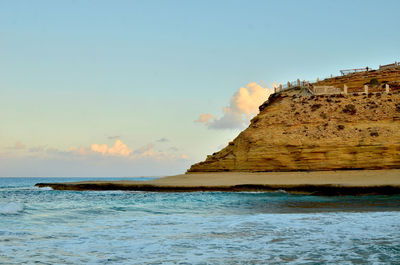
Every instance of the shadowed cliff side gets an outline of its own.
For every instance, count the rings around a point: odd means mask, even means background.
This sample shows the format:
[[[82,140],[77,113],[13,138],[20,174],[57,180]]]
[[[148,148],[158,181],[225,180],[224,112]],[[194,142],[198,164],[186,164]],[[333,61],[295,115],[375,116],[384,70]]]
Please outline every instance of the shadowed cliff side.
[[[260,113],[252,119],[248,128],[242,132],[226,147],[218,152],[208,156],[205,161],[192,165],[188,172],[211,172],[234,171],[256,172],[265,171],[305,171],[359,169],[385,169],[400,168],[400,93],[396,91],[390,93],[362,94],[305,96],[298,90],[293,89],[277,94],[273,94],[266,103],[260,106]]]

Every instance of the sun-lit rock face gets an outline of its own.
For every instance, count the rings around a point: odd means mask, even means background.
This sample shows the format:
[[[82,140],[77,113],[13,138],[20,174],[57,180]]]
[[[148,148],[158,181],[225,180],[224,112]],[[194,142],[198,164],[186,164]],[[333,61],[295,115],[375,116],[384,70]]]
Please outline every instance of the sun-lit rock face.
[[[242,132],[226,147],[218,152],[208,156],[205,161],[192,165],[188,172],[248,171],[252,172],[265,171],[331,170],[348,169],[371,169],[400,168],[400,95],[398,91],[394,91],[388,94],[380,93],[365,95],[302,96],[299,91],[293,90],[278,94],[272,95],[269,100],[260,107],[260,113],[252,119],[250,126]]]

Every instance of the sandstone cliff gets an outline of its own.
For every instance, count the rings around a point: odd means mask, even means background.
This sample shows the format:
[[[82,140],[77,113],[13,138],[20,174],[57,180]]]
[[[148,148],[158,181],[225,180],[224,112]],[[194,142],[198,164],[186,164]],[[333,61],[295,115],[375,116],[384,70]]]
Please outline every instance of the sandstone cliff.
[[[365,95],[346,95],[302,96],[299,90],[290,90],[279,94],[273,94],[267,102],[260,106],[260,113],[252,119],[249,127],[238,135],[228,146],[218,152],[208,156],[205,161],[192,165],[188,172],[252,171],[299,171],[353,169],[377,169],[400,168],[400,92],[394,91],[388,94],[380,93]]]

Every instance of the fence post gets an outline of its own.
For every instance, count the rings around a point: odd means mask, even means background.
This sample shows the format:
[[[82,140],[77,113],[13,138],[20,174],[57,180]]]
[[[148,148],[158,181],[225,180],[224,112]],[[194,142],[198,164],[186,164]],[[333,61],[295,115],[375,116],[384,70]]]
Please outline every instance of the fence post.
[[[385,84],[385,92],[388,93],[389,93],[390,89],[388,84]]]
[[[344,94],[348,94],[348,88],[346,84],[344,84]]]
[[[300,79],[297,79],[297,86],[298,86],[302,85],[300,83]]]
[[[318,77],[317,76],[316,82],[319,82],[320,81]]]
[[[287,83],[287,87],[290,88],[291,87],[291,83],[288,81]]]
[[[364,94],[365,92],[368,96],[368,85],[364,85]]]
[[[279,84],[279,90],[282,91],[283,89],[283,88],[282,84]]]

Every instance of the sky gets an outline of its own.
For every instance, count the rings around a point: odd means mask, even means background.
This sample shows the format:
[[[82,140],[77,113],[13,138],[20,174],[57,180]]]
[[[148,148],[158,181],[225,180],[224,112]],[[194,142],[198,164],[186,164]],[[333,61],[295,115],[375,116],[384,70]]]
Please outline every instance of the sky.
[[[258,106],[268,98],[275,85],[298,79],[313,80],[339,74],[340,69],[367,67],[376,68],[380,65],[400,61],[400,21],[398,17],[400,1],[320,1],[270,1],[242,0],[198,1],[150,0],[142,1],[102,0],[26,1],[0,0],[0,177],[100,177],[163,176],[183,173],[194,163],[204,160],[206,156],[221,149],[249,124],[249,120],[258,113]]]

